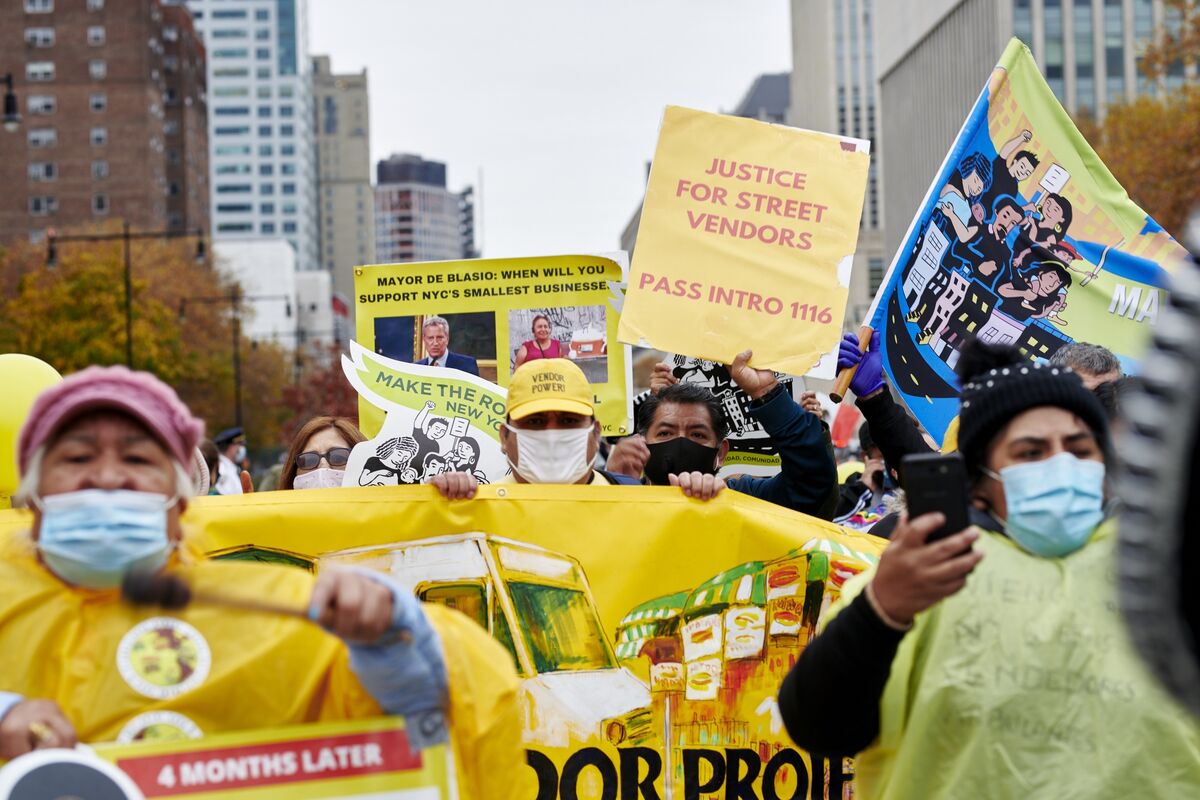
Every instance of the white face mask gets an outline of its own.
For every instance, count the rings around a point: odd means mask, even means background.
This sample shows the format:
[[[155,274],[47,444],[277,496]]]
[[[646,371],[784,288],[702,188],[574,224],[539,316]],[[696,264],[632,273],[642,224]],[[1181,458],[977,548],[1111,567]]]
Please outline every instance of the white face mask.
[[[302,475],[297,475],[293,481],[293,488],[298,490],[342,487],[345,473],[343,469],[321,468]]]
[[[509,466],[529,483],[560,484],[571,484],[580,480],[591,468],[587,455],[589,439],[593,431],[593,427],[541,430],[516,429],[506,423],[505,427],[517,438],[518,460],[516,464],[508,459]]]

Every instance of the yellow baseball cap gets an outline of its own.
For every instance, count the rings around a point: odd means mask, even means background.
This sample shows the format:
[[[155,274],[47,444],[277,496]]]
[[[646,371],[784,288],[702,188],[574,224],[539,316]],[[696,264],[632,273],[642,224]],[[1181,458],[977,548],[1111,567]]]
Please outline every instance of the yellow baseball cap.
[[[588,380],[577,365],[567,359],[555,358],[551,359],[538,359],[525,363],[512,374],[508,388],[508,415],[514,421],[534,414],[549,411],[558,411],[590,416],[594,416],[593,394]]]

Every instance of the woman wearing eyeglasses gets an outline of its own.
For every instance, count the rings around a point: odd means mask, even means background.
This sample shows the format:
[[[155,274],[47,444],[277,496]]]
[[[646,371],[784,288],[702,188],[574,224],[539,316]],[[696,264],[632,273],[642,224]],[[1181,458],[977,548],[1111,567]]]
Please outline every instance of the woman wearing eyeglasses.
[[[351,450],[356,444],[366,439],[359,429],[346,419],[329,416],[318,416],[305,423],[297,433],[290,447],[280,475],[279,490],[337,487],[342,485],[342,480]]]

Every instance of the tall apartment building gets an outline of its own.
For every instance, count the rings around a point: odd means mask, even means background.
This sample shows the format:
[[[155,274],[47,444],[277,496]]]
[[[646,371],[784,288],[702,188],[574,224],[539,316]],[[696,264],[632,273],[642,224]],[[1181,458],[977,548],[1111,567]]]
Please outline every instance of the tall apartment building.
[[[473,238],[474,218],[473,192],[469,187],[459,194],[446,189],[446,164],[408,154],[396,154],[378,163],[375,203],[376,259],[382,263],[459,259],[477,257]]]
[[[209,228],[208,123],[206,88],[206,57],[203,44],[193,26],[190,13],[184,6],[172,5],[163,7],[164,20],[163,35],[164,46],[163,69],[166,85],[164,92],[168,223],[170,227],[183,227],[186,222],[207,232]]]
[[[202,33],[208,56],[210,175],[214,239],[285,238],[296,250],[299,269],[318,269],[317,172],[313,139],[311,65],[307,52],[307,0],[186,0],[198,30]]]
[[[177,20],[156,0],[11,0],[0,5],[0,68],[13,72],[24,118],[17,133],[0,133],[0,238],[26,237],[39,241],[47,228],[63,229],[121,219],[138,229],[203,228],[207,220],[207,198],[201,194],[191,203],[178,202],[169,194],[171,185],[191,189],[208,165],[203,140],[182,135],[184,124],[195,126],[205,113],[204,81],[195,79],[194,67],[204,58],[187,19]],[[176,134],[169,101],[191,110]],[[191,78],[183,72],[186,59]]]
[[[350,338],[353,331],[354,266],[375,263],[374,195],[371,184],[368,84],[367,73],[333,74],[328,56],[316,56],[313,60],[313,73],[318,173],[320,234],[319,249],[322,267],[331,273],[333,290],[348,313],[344,318],[348,324],[340,339]]]
[[[883,207],[889,223],[885,243],[889,254],[898,247],[909,222],[950,145],[1009,39],[1015,35],[1029,45],[1050,87],[1069,112],[1102,117],[1111,104],[1132,100],[1139,94],[1161,95],[1185,81],[1185,65],[1177,63],[1161,83],[1142,76],[1139,64],[1146,47],[1161,30],[1177,30],[1181,22],[1161,0],[889,0],[878,5],[876,58],[883,123],[886,127],[883,145],[886,176]]]
[[[879,200],[883,160],[878,133],[879,96],[875,76],[874,0],[791,0],[793,65],[788,123],[792,126],[871,140],[871,160],[847,308],[846,326],[858,327],[883,276],[886,264],[883,243],[884,218]]]

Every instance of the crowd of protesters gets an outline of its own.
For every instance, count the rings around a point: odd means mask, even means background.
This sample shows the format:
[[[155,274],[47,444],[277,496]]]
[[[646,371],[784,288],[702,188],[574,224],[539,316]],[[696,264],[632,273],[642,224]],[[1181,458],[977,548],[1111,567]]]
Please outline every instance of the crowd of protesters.
[[[665,363],[655,368],[633,437],[603,442],[587,378],[570,359],[539,358],[513,372],[499,440],[514,483],[675,487],[705,503],[729,490],[891,540],[878,565],[848,586],[780,689],[780,717],[797,743],[812,752],[858,754],[859,797],[1048,797],[1053,786],[1071,788],[1058,796],[1145,796],[1148,785],[1180,798],[1200,785],[1200,742],[1196,727],[1157,690],[1125,642],[1111,598],[1113,539],[1107,477],[1111,424],[1127,382],[1113,354],[1093,345],[1075,344],[1038,363],[1012,348],[969,343],[958,364],[963,396],[955,430],[942,450],[958,449],[969,477],[970,527],[932,543],[925,538],[943,522],[938,513],[910,519],[905,510],[903,458],[939,449],[893,399],[883,374],[877,337],[865,349],[850,335],[841,343],[839,367],[856,369],[850,388],[865,421],[857,437],[863,467],[839,484],[837,453],[815,395],[793,398],[770,370],[754,369],[747,349],[728,368],[780,457],[778,475],[719,477],[731,443],[724,408],[707,388],[677,381]],[[157,378],[118,367],[92,367],[42,393],[20,434],[20,502],[33,511],[30,533],[5,540],[0,572],[0,759],[38,748],[115,739],[146,711],[186,708],[204,732],[389,714],[403,715],[424,742],[454,741],[468,797],[530,797],[522,752],[515,672],[500,648],[465,617],[418,601],[383,574],[326,570],[316,577],[284,566],[207,561],[189,549],[180,517],[194,494],[250,492],[245,430],[231,427],[202,442],[202,424]],[[321,625],[263,615],[250,630],[212,609],[194,614],[215,655],[206,690],[151,704],[98,671],[67,668],[79,654],[115,651],[132,616],[115,589],[131,569],[177,573],[198,584],[235,586],[293,598]],[[280,466],[278,490],[340,487],[353,447],[365,438],[351,421],[321,415],[301,427]],[[468,469],[426,475],[447,501],[471,502],[480,482]],[[233,672],[263,688],[253,709],[216,700]],[[26,667],[33,654],[47,660],[35,671]]]

